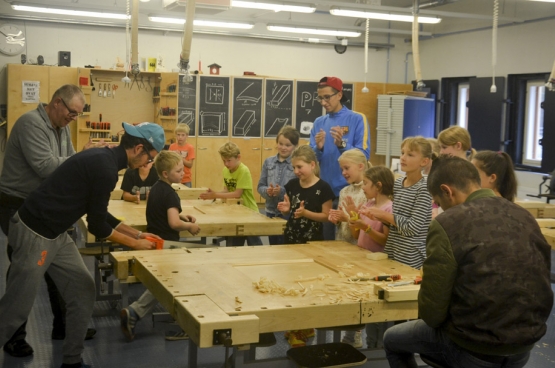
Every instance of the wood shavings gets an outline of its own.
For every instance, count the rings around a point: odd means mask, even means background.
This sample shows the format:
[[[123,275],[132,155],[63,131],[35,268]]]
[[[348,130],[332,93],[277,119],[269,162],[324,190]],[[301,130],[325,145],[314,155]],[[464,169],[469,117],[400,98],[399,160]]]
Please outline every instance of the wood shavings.
[[[340,271],[339,270],[338,275],[339,277],[343,278],[348,277],[346,274]]]
[[[308,290],[304,288],[300,290],[292,288],[286,289],[282,286],[274,281],[269,279],[265,277],[261,277],[258,282],[253,282],[253,285],[259,292],[263,293],[276,294],[286,296],[284,295],[290,296],[305,295]]]
[[[236,306],[235,311],[241,311],[242,307],[237,307]]]
[[[354,265],[346,263],[342,264],[344,265],[338,265],[335,267],[346,269],[350,269],[354,267]]]
[[[238,303],[242,303],[242,302],[239,297],[235,297],[235,302]]]
[[[295,278],[295,282],[300,282],[315,281],[317,280],[322,281],[332,277],[328,274],[320,274],[320,275],[308,278],[304,278],[301,276],[299,276],[296,280]]]

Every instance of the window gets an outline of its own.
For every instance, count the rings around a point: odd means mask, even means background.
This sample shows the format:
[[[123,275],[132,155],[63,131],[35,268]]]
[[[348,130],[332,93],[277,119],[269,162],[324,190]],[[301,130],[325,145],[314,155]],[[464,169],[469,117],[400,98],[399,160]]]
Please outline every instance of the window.
[[[457,113],[457,125],[466,129],[468,128],[468,110],[467,103],[469,99],[469,83],[460,83],[458,86],[458,90]]]
[[[544,113],[541,105],[545,97],[545,84],[543,80],[528,81],[526,85],[526,101],[524,123],[524,137],[522,157],[522,163],[531,166],[540,167],[542,158],[542,147],[539,142],[543,137],[543,129]]]

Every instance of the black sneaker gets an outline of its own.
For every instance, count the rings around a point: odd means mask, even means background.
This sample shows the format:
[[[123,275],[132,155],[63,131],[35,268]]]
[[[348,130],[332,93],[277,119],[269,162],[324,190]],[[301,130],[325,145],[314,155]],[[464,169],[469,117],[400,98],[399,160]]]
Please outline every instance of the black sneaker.
[[[34,351],[32,347],[23,339],[13,341],[9,341],[3,345],[3,350],[12,356],[17,357],[24,357],[32,355]]]
[[[65,338],[65,330],[53,329],[51,335],[52,340],[64,340]],[[90,329],[87,329],[85,340],[89,340],[93,338],[96,333],[95,329],[88,328]]]

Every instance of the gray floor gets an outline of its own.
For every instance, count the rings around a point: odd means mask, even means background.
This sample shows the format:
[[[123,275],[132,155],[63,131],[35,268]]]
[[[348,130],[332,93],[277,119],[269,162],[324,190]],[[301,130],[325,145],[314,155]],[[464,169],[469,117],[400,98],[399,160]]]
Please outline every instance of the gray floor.
[[[97,335],[91,340],[85,342],[84,362],[95,368],[108,367],[187,367],[188,341],[165,341],[164,336],[167,331],[175,330],[177,326],[159,321],[154,326],[149,315],[141,321],[136,328],[137,336],[134,342],[128,343],[119,329],[119,305],[105,301],[96,303],[90,327],[97,329]],[[36,351],[30,358],[14,358],[0,350],[0,368],[31,368],[60,367],[62,341],[52,341],[50,338],[52,318],[45,283],[43,282],[28,322],[28,341]],[[534,368],[555,367],[555,309],[548,320],[548,330],[545,336],[538,342],[533,350],[527,367]],[[211,348],[199,350],[198,366],[209,368],[222,367],[224,363],[225,348]],[[257,348],[257,359],[284,357],[289,347],[282,334],[278,332],[276,336],[278,343],[270,348]],[[6,239],[0,230],[0,296],[5,290],[5,274],[8,263],[5,255]],[[137,284],[130,287],[130,301],[138,298],[145,289],[142,285]],[[85,257],[86,261],[92,273],[93,266],[92,257]],[[552,263],[555,263],[555,252],[552,253]],[[163,308],[158,306],[156,312],[163,312]],[[331,333],[328,333],[328,341],[331,341]],[[267,237],[262,239],[267,245]],[[365,366],[372,367],[368,362]]]

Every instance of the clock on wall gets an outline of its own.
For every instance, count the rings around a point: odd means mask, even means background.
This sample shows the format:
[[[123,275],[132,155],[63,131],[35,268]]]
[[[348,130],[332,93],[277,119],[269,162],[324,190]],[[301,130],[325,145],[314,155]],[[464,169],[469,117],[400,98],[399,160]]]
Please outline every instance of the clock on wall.
[[[25,36],[22,30],[18,26],[11,24],[5,24],[0,26],[0,53],[6,54],[11,56],[19,54],[24,50],[25,46]]]

